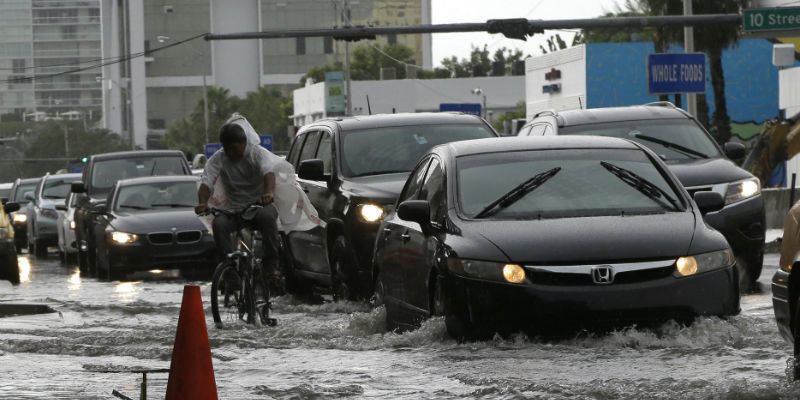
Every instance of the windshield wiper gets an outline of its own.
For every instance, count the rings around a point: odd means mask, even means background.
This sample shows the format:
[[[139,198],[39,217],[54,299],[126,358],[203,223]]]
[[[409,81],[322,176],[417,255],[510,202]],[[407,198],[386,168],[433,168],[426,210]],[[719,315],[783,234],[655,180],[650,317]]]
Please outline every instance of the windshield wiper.
[[[488,205],[473,217],[477,219],[487,217],[495,214],[501,209],[509,206],[539,187],[559,172],[562,167],[556,167],[541,173],[537,174],[518,185]]]
[[[151,207],[174,207],[172,208],[181,207],[194,207],[193,205],[189,205],[181,203],[155,203],[151,204]]]
[[[120,204],[119,207],[129,208],[134,209],[141,210],[148,209],[148,207],[145,207],[136,205]]]
[[[646,135],[637,134],[633,137],[640,139],[651,142],[656,143],[668,148],[673,149],[690,156],[695,156],[701,158],[710,158],[707,154],[691,149],[675,143]]]
[[[657,203],[663,207],[676,211],[680,209],[676,200],[671,197],[668,193],[656,185],[632,171],[626,169],[604,161],[599,162],[603,167],[626,183]]]

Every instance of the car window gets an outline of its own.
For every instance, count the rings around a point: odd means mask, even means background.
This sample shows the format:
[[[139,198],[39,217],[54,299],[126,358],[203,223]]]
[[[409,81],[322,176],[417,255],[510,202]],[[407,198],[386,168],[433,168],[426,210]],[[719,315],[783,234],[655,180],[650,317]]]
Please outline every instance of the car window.
[[[180,182],[161,182],[122,186],[117,193],[117,201],[115,205],[115,210],[121,211],[132,212],[140,210],[153,209],[185,208],[194,207],[197,202],[197,183],[189,181],[184,181]]]
[[[306,134],[307,138],[302,149],[300,153],[299,162],[315,158],[317,147],[319,142],[320,132],[318,131],[314,131]]]
[[[429,164],[429,159],[427,159],[419,163],[417,167],[412,173],[399,197],[399,202],[411,199],[416,199],[416,195],[422,183]]]
[[[71,187],[71,183],[78,180],[78,178],[70,179],[66,179],[53,178],[47,179],[44,183],[44,187],[42,193],[42,198],[49,199],[66,199],[70,192]]]
[[[91,180],[93,191],[97,194],[107,193],[113,184],[122,179],[146,176],[167,175],[184,175],[185,173],[182,159],[177,157],[153,157],[151,158],[141,157],[136,158],[104,160],[95,163]]]
[[[302,134],[294,140],[287,158],[288,162],[296,166],[302,146],[304,141],[307,136],[306,134]]]
[[[496,137],[495,133],[483,124],[439,124],[437,125],[423,125],[384,127],[345,131],[341,133],[341,148],[337,153],[343,158],[338,162],[342,169],[342,175],[349,177],[402,172],[407,172],[413,169],[419,159],[431,148],[436,145],[456,141],[492,137]]]
[[[325,131],[322,134],[316,154],[315,158],[321,159],[324,164],[324,173],[327,174],[331,173],[332,169],[332,136],[330,132]]]
[[[713,141],[694,121],[687,119],[669,119],[665,120],[644,120],[603,123],[594,123],[590,125],[579,125],[560,128],[560,134],[590,135],[617,137],[635,141],[649,148],[666,160],[686,160],[700,157],[694,154],[689,154],[672,146],[664,145],[663,142],[668,142],[700,153],[710,157],[718,157],[722,155]],[[655,143],[659,140],[663,143]]]
[[[531,151],[485,154],[461,157],[457,161],[458,204],[463,214],[472,218],[517,186],[540,174],[554,174],[533,190],[495,210],[494,219],[526,219],[604,215],[620,215],[667,212],[684,209],[681,198],[675,190],[675,184],[640,150],[627,149],[589,150],[570,149],[566,150]],[[643,184],[644,180],[653,185]],[[678,203],[673,204],[667,197]]]
[[[445,182],[445,175],[441,163],[437,158],[433,157],[428,168],[428,171],[419,193],[419,199],[426,200],[429,202],[431,218],[431,221],[440,222],[446,209]]]
[[[34,182],[35,183],[30,183],[20,184],[16,189],[15,195],[12,201],[17,202],[27,203],[28,201],[24,199],[24,193],[30,191],[34,191],[38,183]]]
[[[10,186],[9,188],[0,188],[0,198],[7,198],[9,195],[11,190]]]

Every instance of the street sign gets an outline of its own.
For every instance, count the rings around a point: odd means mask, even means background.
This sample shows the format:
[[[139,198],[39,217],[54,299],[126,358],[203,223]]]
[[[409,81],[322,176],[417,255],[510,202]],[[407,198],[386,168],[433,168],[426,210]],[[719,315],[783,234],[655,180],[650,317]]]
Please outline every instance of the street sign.
[[[647,68],[648,90],[649,94],[698,93],[706,92],[706,70],[705,53],[659,53],[647,55]]]
[[[481,105],[478,103],[440,103],[439,110],[441,112],[450,111],[461,112],[481,116]]]
[[[778,8],[756,9],[743,9],[744,22],[743,26],[746,33],[766,31],[787,30],[800,29],[800,7],[782,7]]]
[[[70,167],[69,170],[70,173],[82,173],[83,169],[83,167],[81,166],[77,167]]]
[[[204,145],[204,151],[207,158],[211,158],[214,153],[222,148],[221,143],[209,143]],[[260,135],[260,145],[270,151],[274,150],[273,149],[273,135]]]

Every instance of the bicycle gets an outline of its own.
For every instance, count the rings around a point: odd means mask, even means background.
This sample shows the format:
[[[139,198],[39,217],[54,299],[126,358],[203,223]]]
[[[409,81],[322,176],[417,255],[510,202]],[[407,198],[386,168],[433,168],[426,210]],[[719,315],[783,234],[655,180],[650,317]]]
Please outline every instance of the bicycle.
[[[215,216],[222,214],[233,217],[236,222],[235,237],[235,247],[233,251],[227,254],[224,260],[218,264],[212,277],[211,294],[211,302],[213,318],[217,328],[222,328],[225,323],[229,324],[242,320],[249,324],[273,326],[277,325],[277,320],[270,317],[270,291],[269,286],[264,278],[264,272],[259,266],[261,261],[256,252],[261,250],[261,239],[260,232],[248,229],[244,225],[242,215],[253,209],[263,207],[258,204],[252,204],[239,211],[224,210],[213,207],[198,215],[207,215],[211,214]]]

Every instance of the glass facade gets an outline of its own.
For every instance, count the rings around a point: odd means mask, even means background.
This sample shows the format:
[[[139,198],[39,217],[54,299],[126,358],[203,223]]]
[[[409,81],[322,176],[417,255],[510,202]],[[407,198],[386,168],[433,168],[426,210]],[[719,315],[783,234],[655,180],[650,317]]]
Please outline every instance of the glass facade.
[[[57,112],[76,111],[99,111],[102,105],[102,91],[101,70],[97,68],[85,68],[101,62],[100,0],[61,1],[49,0],[2,0],[0,4],[0,114],[44,111],[52,116]],[[82,68],[86,69],[80,71],[70,72]]]

